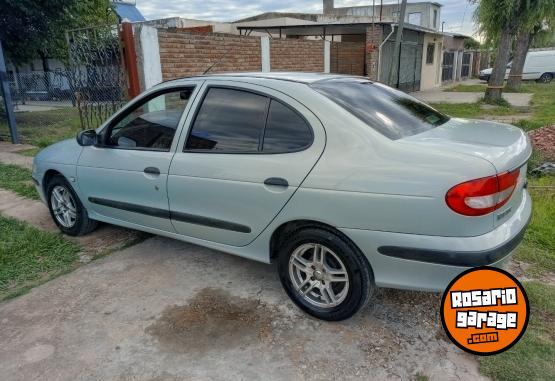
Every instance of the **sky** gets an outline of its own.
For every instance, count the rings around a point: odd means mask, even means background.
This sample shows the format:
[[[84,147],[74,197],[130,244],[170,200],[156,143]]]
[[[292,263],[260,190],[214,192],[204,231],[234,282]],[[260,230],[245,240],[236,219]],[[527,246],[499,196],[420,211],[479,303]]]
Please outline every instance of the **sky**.
[[[322,0],[190,0],[136,0],[137,7],[147,19],[153,19],[178,16],[178,17],[219,21],[233,21],[266,12],[291,12],[322,13]],[[475,35],[475,28],[472,15],[475,7],[466,0],[439,0],[438,2],[443,6],[441,12],[441,21],[445,21],[444,31],[461,33],[469,35]],[[372,5],[372,0],[335,0],[335,7],[366,5]],[[384,0],[383,3],[398,3],[393,0]],[[375,0],[378,5],[381,0]],[[408,2],[417,2],[409,0]]]

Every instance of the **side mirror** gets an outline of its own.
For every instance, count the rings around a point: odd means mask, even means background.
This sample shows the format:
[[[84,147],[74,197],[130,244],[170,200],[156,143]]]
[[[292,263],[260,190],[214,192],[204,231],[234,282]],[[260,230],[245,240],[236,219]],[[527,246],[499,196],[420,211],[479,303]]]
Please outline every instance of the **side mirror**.
[[[92,130],[87,130],[79,132],[76,138],[77,141],[80,146],[92,146],[97,144],[98,135],[97,135],[95,130],[91,129]]]

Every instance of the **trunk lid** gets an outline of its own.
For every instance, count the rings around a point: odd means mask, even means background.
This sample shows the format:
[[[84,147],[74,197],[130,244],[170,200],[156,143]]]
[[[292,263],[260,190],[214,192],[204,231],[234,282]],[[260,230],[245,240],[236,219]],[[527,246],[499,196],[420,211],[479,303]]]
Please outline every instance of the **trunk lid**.
[[[425,132],[402,139],[432,146],[438,146],[453,151],[483,158],[491,163],[499,173],[515,169],[526,163],[531,154],[532,149],[527,135],[519,128],[505,124],[487,121],[452,118],[444,124]]]
[[[500,225],[511,216],[521,202],[526,180],[527,161],[531,155],[532,149],[528,136],[519,128],[505,124],[487,121],[452,118],[446,123],[428,131],[402,139],[408,142],[420,144],[443,150],[479,157],[488,161],[492,164],[498,174],[520,168],[520,176],[510,200],[502,207],[493,213],[494,227]]]

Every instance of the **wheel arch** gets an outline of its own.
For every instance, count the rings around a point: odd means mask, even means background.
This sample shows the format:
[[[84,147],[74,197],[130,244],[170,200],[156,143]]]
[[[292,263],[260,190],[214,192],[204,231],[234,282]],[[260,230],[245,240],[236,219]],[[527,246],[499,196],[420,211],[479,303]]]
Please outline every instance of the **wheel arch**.
[[[285,222],[278,226],[273,232],[270,239],[269,249],[270,253],[270,261],[272,262],[277,258],[280,247],[289,236],[300,230],[311,228],[317,228],[331,232],[344,239],[346,243],[358,252],[364,259],[369,267],[373,271],[367,257],[350,238],[334,226],[316,220],[304,219],[297,220],[293,220]]]
[[[45,172],[45,173],[43,177],[42,184],[43,191],[46,196],[46,194],[48,185],[52,178],[56,176],[61,176],[65,178],[65,176],[60,172],[54,169],[50,169]]]

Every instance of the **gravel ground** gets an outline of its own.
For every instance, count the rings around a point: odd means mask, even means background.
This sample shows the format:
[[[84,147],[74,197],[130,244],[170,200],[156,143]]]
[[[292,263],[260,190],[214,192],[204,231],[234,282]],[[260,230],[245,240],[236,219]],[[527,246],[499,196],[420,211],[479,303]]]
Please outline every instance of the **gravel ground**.
[[[436,294],[381,289],[373,303],[349,320],[338,323],[323,322],[305,315],[290,302],[281,287],[274,266],[258,263],[169,239],[155,237],[93,262],[37,288],[28,294],[0,304],[0,380],[213,380],[300,380],[343,379],[410,380],[421,374],[432,380],[475,380],[484,378],[478,372],[476,358],[463,352],[448,341],[443,332],[438,313],[440,297]]]
[[[530,138],[535,148],[539,150],[545,158],[547,160],[551,161],[555,161],[555,125],[548,126],[538,129],[534,130],[529,133]]]

